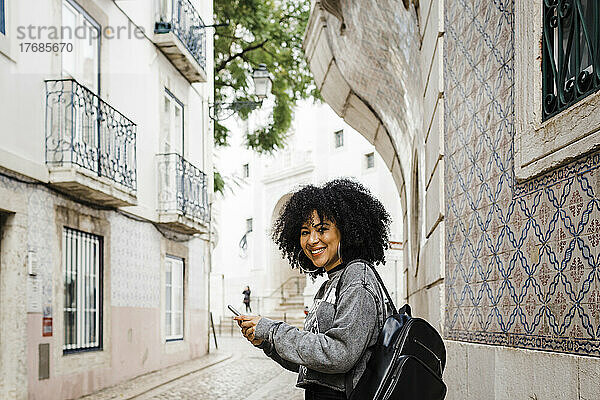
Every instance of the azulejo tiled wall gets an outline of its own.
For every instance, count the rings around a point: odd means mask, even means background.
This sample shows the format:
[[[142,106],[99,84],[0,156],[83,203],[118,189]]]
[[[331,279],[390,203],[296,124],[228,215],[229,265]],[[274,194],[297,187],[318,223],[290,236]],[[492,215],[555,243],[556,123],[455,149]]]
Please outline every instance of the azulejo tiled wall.
[[[160,234],[151,224],[132,220],[116,213],[109,214],[111,225],[111,300],[111,305],[121,307],[160,308],[161,280],[161,253],[160,244],[161,238]]]
[[[518,183],[513,174],[514,154],[514,89],[514,1],[458,0],[446,3],[444,71],[445,76],[446,232],[446,307],[445,335],[448,339],[578,354],[600,356],[600,153],[588,155],[531,181]]]

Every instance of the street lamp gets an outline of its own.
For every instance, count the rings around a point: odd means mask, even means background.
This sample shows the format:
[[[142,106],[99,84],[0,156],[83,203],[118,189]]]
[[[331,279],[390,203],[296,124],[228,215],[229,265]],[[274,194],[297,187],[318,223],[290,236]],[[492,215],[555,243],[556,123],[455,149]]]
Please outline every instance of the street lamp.
[[[259,64],[259,67],[253,71],[253,78],[254,84],[255,94],[261,102],[266,98],[271,91],[272,87],[272,81],[269,73],[267,69],[265,64]]]
[[[239,101],[227,103],[215,103],[209,106],[209,114],[210,118],[216,121],[221,121],[230,117],[235,113],[242,110],[252,111],[262,106],[263,101],[271,91],[272,87],[272,80],[269,72],[266,67],[266,64],[261,63],[253,72],[252,77],[254,85],[254,93],[259,101]],[[228,110],[229,113],[221,115],[224,110]],[[210,111],[212,108],[212,114]]]

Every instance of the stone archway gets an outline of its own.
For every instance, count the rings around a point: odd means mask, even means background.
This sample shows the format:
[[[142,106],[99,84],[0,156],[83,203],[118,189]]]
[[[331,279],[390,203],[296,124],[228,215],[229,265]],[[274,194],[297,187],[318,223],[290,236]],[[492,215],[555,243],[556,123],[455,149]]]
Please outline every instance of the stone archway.
[[[424,107],[424,95],[435,96],[424,92],[421,69],[420,39],[419,24],[416,10],[418,1],[408,1],[403,4],[410,7],[398,7],[396,2],[384,0],[376,3],[354,2],[339,2],[338,6],[343,21],[320,2],[314,3],[304,40],[304,50],[317,86],[325,100],[340,117],[373,144],[393,176],[402,208],[403,222],[403,274],[405,281],[401,296],[408,301],[418,285],[413,273],[423,245],[421,228],[424,211],[421,206],[425,198],[426,181],[412,182],[427,169],[421,167],[416,176],[412,173],[415,162],[424,164],[421,142],[428,127],[423,125],[423,120],[431,120],[432,108]],[[388,29],[365,29],[374,20],[378,21]],[[417,213],[412,206],[418,204]]]

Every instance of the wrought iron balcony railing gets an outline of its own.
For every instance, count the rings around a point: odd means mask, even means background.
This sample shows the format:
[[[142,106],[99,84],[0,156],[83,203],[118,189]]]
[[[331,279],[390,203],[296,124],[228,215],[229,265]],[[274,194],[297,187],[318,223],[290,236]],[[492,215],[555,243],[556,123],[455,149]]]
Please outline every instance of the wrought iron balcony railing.
[[[155,24],[155,33],[164,33],[173,32],[179,39],[204,70],[206,67],[206,49],[205,24],[197,11],[189,0],[159,0],[159,14],[158,19]]]
[[[207,186],[207,175],[191,164],[177,153],[157,154],[159,181],[159,198],[158,211],[162,213],[168,213],[181,214],[200,222],[206,223],[209,219],[209,214]]]
[[[542,59],[543,89],[543,120],[547,119],[600,89],[600,0],[543,0],[543,50]]]
[[[77,166],[103,177],[107,178],[129,190],[135,192],[137,188],[136,159],[136,124],[109,105],[92,92],[72,79],[46,80],[46,165],[57,167]]]

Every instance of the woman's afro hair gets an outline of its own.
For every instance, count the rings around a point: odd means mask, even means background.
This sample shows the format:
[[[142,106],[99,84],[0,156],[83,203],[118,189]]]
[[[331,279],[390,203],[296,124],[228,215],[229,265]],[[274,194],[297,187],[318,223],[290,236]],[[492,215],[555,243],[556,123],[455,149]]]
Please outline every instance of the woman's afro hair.
[[[296,191],[284,205],[274,224],[272,237],[284,256],[294,268],[299,267],[310,271],[311,276],[315,277],[324,273],[322,268],[316,268],[303,252],[300,245],[300,233],[302,225],[310,221],[314,210],[318,213],[321,222],[325,219],[335,223],[340,232],[341,240],[341,254],[343,262],[348,262],[355,259],[362,259],[376,264],[385,262],[384,252],[388,247],[390,216],[380,201],[373,196],[368,189],[359,183],[348,178],[331,180],[321,186],[307,185]]]

